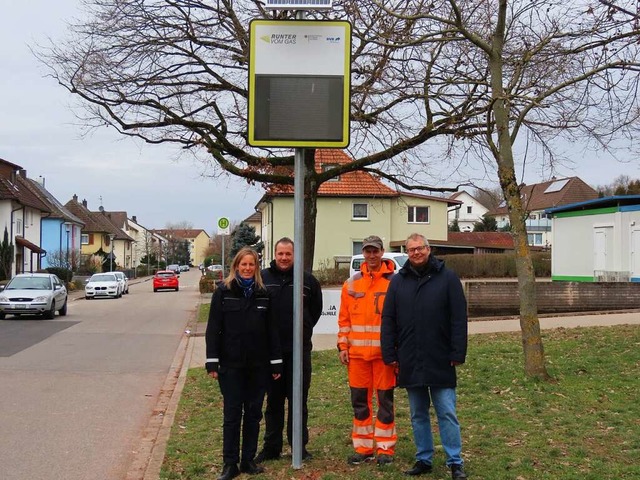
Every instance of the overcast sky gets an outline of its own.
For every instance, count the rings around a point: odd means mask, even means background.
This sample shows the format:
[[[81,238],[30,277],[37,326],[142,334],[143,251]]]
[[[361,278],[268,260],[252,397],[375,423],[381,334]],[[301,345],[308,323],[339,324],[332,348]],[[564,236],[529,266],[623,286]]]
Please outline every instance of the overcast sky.
[[[29,45],[45,42],[47,37],[63,39],[66,19],[79,15],[80,0],[0,0],[0,157],[25,168],[30,178],[44,177],[47,189],[64,204],[76,193],[80,200],[86,199],[91,210],[97,210],[101,204],[107,210],[126,211],[129,216],[136,215],[139,222],[149,228],[162,228],[168,223],[187,221],[210,234],[214,232],[216,219],[223,216],[239,221],[251,215],[262,193],[260,187],[248,187],[245,182],[234,178],[219,180],[201,179],[202,169],[188,159],[176,160],[176,152],[166,147],[143,145],[117,135],[113,130],[101,129],[87,138],[81,138],[81,131],[69,107],[74,99],[52,79],[44,77],[45,71],[29,50]],[[574,163],[560,169],[557,176],[579,176],[592,186],[610,184],[618,175],[625,174],[640,179],[639,161],[630,153],[620,153],[616,160],[610,156],[588,152],[569,146],[564,152]],[[547,180],[539,169],[530,169],[524,181],[531,183]]]

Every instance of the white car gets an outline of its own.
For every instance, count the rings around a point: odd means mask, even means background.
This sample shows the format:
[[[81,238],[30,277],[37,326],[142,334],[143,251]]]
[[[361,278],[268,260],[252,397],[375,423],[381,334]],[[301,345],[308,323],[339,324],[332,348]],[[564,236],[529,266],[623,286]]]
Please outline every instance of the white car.
[[[47,319],[53,319],[57,310],[60,316],[65,316],[67,312],[67,291],[63,282],[55,274],[39,273],[22,273],[13,277],[0,293],[0,319],[4,319],[7,314],[20,315],[38,314]]]
[[[401,268],[408,259],[408,255],[406,253],[390,252],[385,252],[382,258],[392,260],[394,264],[396,272]],[[350,264],[350,276],[353,276],[355,273],[360,272],[360,267],[364,260],[364,256],[361,254],[352,256]]]
[[[109,272],[114,274],[118,280],[118,281],[120,285],[120,290],[121,294],[128,294],[129,290],[128,279],[124,273],[119,271],[115,271],[113,272]]]
[[[85,286],[85,299],[110,297],[117,298],[121,296],[120,284],[114,272],[109,272],[107,273],[96,273],[90,278]]]

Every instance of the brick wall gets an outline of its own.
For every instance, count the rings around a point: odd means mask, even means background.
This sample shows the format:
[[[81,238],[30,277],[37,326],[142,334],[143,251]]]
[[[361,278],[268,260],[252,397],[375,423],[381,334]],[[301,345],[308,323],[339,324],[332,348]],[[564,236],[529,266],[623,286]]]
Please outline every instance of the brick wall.
[[[536,282],[538,314],[614,310],[635,309],[640,308],[640,283],[593,283],[571,282]],[[512,315],[519,315],[519,293],[517,281],[480,281],[470,280],[465,282],[465,291],[468,303],[469,317]]]

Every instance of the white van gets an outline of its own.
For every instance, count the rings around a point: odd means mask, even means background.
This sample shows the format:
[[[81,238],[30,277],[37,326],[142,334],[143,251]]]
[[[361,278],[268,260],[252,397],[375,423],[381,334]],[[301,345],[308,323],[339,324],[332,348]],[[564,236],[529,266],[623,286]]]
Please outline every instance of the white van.
[[[396,273],[404,264],[408,260],[408,256],[406,253],[390,252],[385,252],[382,258],[392,260],[395,266]],[[350,264],[350,276],[352,276],[356,273],[360,271],[361,264],[364,260],[364,256],[361,254],[352,256]]]

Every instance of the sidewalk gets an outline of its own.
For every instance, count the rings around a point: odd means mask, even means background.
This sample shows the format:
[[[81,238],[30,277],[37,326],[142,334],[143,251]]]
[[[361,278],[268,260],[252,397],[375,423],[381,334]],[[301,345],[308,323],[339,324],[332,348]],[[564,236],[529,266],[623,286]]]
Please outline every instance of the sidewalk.
[[[599,313],[540,318],[541,329],[586,327],[599,326],[608,326],[625,324],[640,325],[640,310],[632,312],[618,313]],[[477,320],[469,320],[469,335],[504,332],[516,332],[520,331],[519,319],[515,318],[507,319]],[[203,367],[206,359],[204,334],[207,324],[199,323],[196,330],[189,339],[193,344],[191,359],[187,359],[192,367]],[[336,348],[336,334],[314,334],[312,338],[315,351],[327,350]]]

